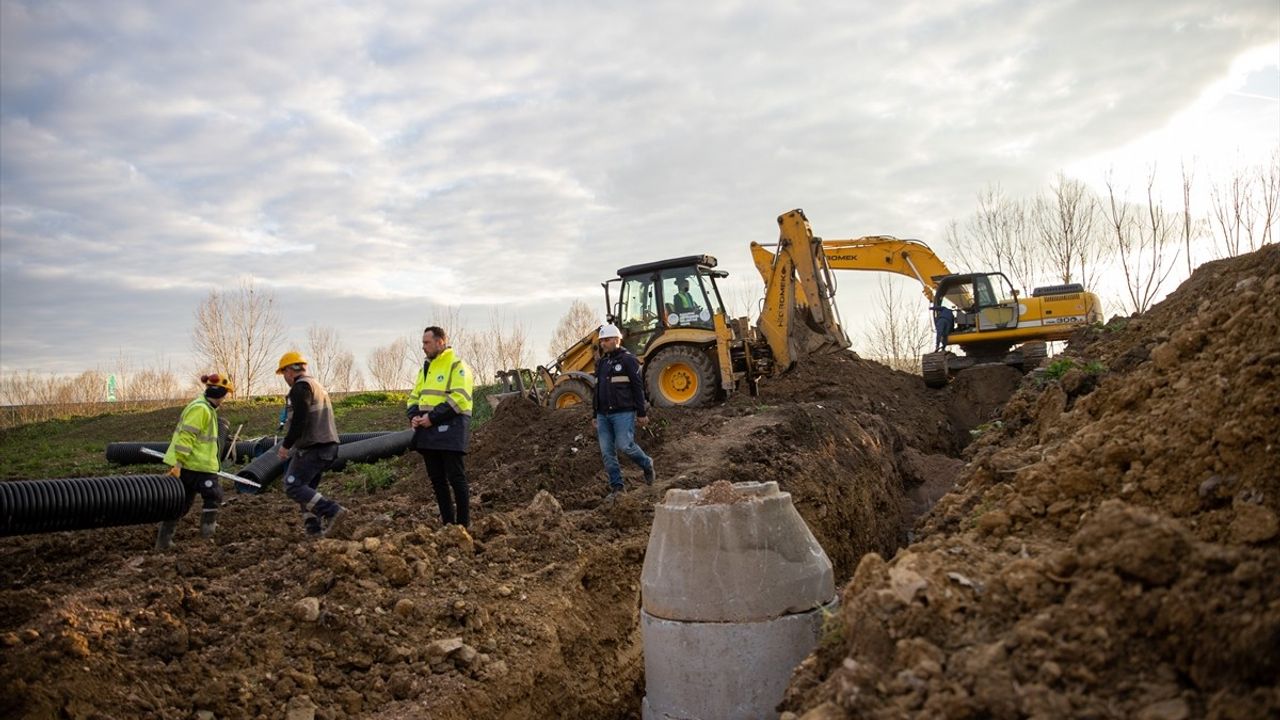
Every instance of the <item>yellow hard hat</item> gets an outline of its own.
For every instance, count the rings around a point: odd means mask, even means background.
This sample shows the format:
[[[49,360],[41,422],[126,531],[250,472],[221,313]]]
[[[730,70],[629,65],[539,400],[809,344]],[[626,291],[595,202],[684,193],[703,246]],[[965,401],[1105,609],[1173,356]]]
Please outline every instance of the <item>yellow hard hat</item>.
[[[218,387],[223,388],[229,393],[234,393],[235,389],[234,385],[230,377],[224,374],[216,373],[211,373],[206,375],[201,375],[201,382],[210,387]]]
[[[298,351],[290,351],[285,353],[281,356],[276,374],[283,374],[284,368],[297,364],[306,365],[307,361]]]

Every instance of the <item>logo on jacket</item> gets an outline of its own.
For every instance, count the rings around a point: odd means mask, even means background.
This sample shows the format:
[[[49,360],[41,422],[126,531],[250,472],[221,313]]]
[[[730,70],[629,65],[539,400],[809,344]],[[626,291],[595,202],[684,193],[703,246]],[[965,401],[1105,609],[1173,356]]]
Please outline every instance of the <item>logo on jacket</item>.
[[[614,371],[620,371],[622,370],[622,366],[619,362],[619,364],[615,364],[614,369]]]
[[[444,380],[444,376],[442,375],[438,375],[437,377],[437,381],[440,382],[441,382]]]

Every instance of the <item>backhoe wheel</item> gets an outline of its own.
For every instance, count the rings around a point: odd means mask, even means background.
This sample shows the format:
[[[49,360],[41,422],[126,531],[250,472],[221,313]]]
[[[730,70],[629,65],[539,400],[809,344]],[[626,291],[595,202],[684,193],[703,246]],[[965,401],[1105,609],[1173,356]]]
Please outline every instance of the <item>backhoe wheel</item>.
[[[650,402],[657,407],[699,407],[713,403],[717,393],[717,371],[707,353],[688,346],[678,346],[660,350],[655,357],[645,363],[646,386]]]
[[[1046,342],[1042,341],[1031,341],[1022,344],[1019,348],[1022,356],[1022,363],[1021,368],[1024,373],[1028,373],[1037,368],[1040,364],[1048,355],[1048,350]]]
[[[926,386],[932,388],[942,388],[948,384],[947,351],[926,354],[922,356],[922,373]]]
[[[550,407],[554,409],[564,409],[583,404],[590,405],[592,400],[592,390],[585,381],[573,379],[565,381],[555,386],[550,393],[548,401]]]

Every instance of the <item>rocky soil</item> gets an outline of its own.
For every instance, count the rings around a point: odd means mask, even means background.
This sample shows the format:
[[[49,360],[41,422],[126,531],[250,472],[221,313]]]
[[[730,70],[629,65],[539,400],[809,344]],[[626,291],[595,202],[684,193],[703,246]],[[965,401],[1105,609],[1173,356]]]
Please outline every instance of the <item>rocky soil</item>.
[[[1280,248],[1272,246],[1255,254],[1203,266],[1167,300],[1140,318],[1120,319],[1072,339],[1064,360],[1027,381],[972,447],[957,489],[942,499],[918,527],[919,541],[893,556],[876,553],[863,557],[844,592],[840,619],[829,643],[806,661],[793,680],[786,708],[804,719],[927,717],[980,718],[1256,718],[1280,716],[1280,380]]]
[[[439,526],[433,498],[417,456],[396,460],[397,484],[373,497],[327,488],[357,513],[350,538],[304,542],[294,507],[278,493],[231,496],[214,543],[198,540],[195,512],[183,520],[175,552],[153,553],[154,527],[134,527],[0,539],[0,714],[5,717],[126,718],[637,718],[643,685],[637,590],[653,505],[666,487],[697,487],[720,480],[776,480],[789,492],[845,579],[867,551],[888,556],[907,541],[914,518],[948,489],[963,463],[955,459],[967,429],[955,425],[949,408],[964,397],[925,390],[919,380],[845,353],[816,359],[764,388],[760,397],[741,397],[706,411],[657,410],[639,442],[656,458],[660,482],[647,489],[634,468],[626,468],[629,490],[617,504],[603,505],[606,484],[588,414],[507,401],[476,434],[468,461],[475,503],[471,534]]]

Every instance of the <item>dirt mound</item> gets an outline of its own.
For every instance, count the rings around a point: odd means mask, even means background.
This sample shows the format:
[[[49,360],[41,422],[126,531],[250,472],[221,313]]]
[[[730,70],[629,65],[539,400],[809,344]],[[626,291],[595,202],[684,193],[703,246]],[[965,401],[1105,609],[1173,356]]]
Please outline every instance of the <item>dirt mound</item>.
[[[638,441],[657,460],[658,484],[644,488],[638,470],[623,461],[629,492],[605,506],[606,483],[588,413],[508,401],[476,432],[468,464],[476,505],[471,536],[438,527],[434,501],[416,455],[392,462],[393,488],[371,496],[329,481],[323,488],[354,511],[351,539],[302,543],[296,509],[278,493],[234,497],[224,512],[215,544],[196,541],[193,514],[181,524],[175,553],[152,553],[153,526],[0,539],[0,713],[7,717],[158,717],[276,718],[314,708],[316,718],[637,718],[643,671],[638,625],[638,581],[654,505],[667,487],[698,487],[721,481],[775,481],[788,492],[845,579],[866,551],[889,555],[906,541],[912,518],[956,475],[956,434],[947,414],[946,397],[925,391],[919,379],[846,355],[820,359],[770,383],[758,398],[743,397],[705,410],[656,409]]]
[[[791,689],[787,707],[820,718],[930,716],[967,717],[1262,717],[1280,714],[1280,571],[1280,444],[1280,247],[1270,247],[1251,255],[1204,265],[1166,301],[1141,318],[1118,320],[1074,338],[1065,356],[1024,386],[971,448],[972,460],[955,492],[943,498],[921,526],[923,540],[887,563],[878,555],[865,558],[846,589],[835,640],[806,662]]]

